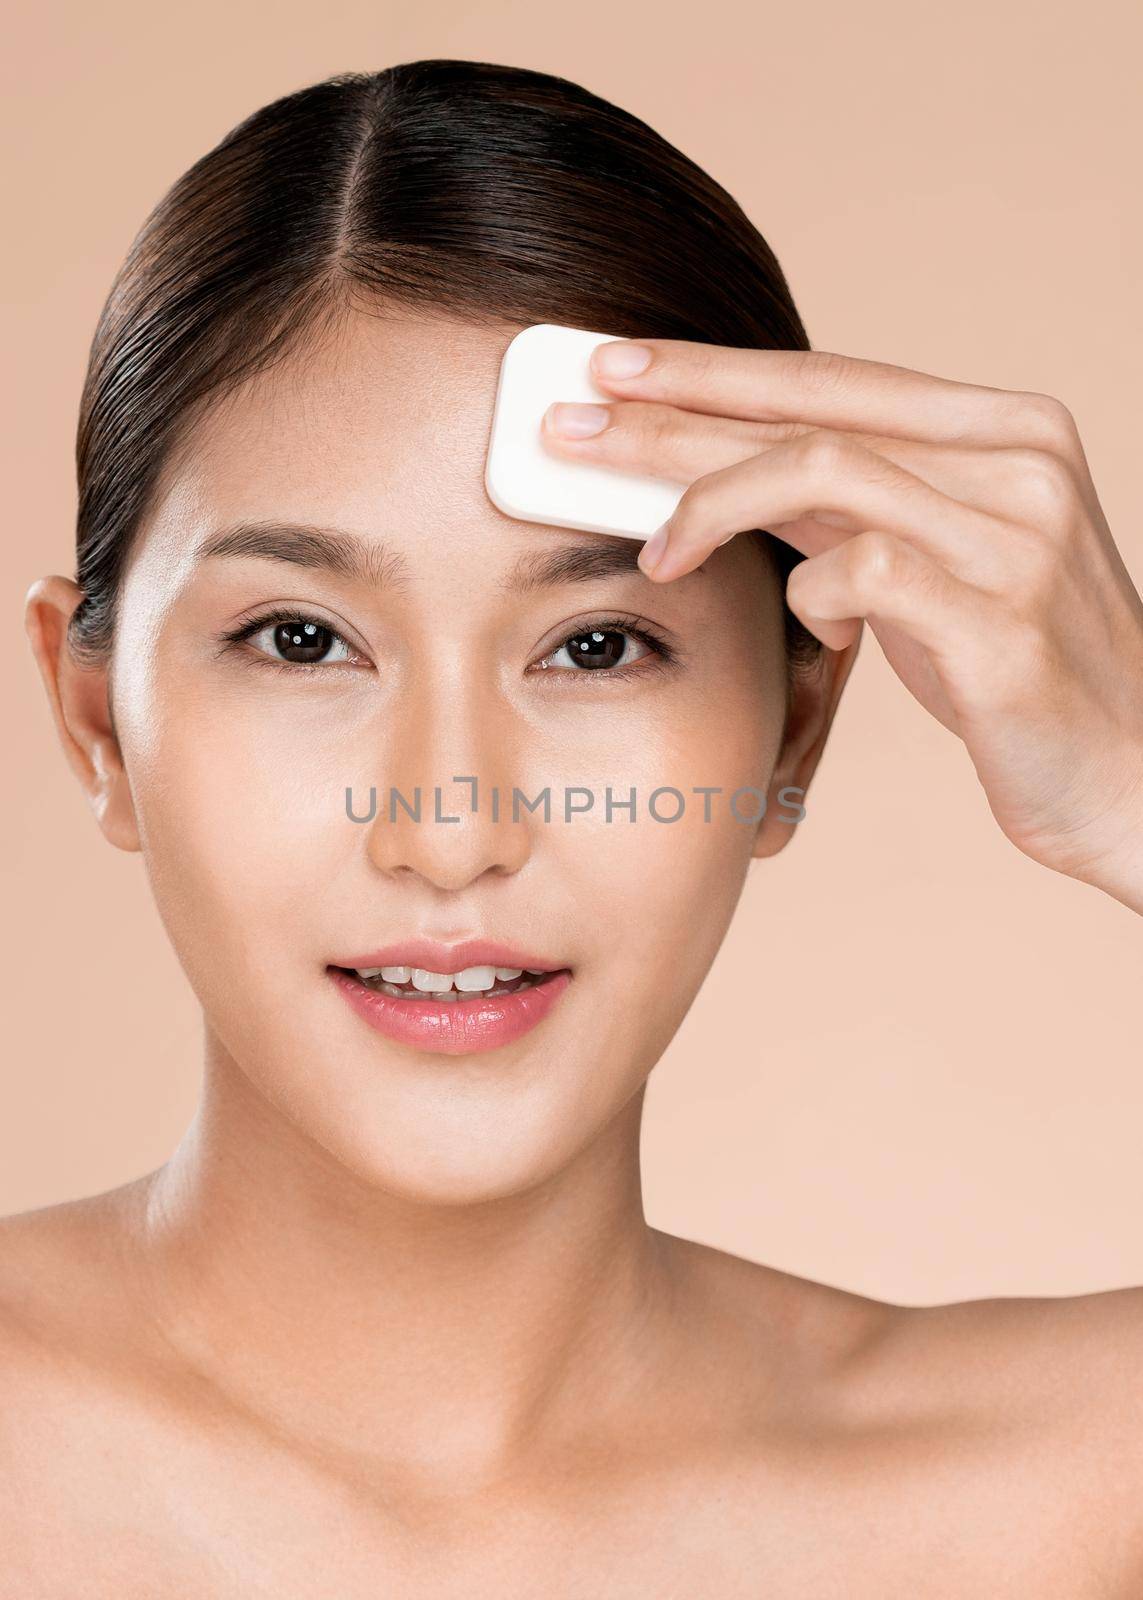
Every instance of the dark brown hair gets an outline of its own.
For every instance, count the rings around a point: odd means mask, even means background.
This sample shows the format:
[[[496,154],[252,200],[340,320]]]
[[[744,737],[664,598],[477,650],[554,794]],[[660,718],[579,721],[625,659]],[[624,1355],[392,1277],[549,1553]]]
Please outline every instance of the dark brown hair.
[[[277,99],[246,118],[178,180],[145,221],[112,287],[93,340],[78,426],[77,582],[83,592],[68,634],[77,658],[90,666],[106,660],[112,644],[119,582],[129,547],[165,463],[206,403],[317,337],[347,310],[372,298],[441,310],[473,321],[555,322],[613,332],[754,347],[810,348],[778,261],[728,192],[644,122],[568,80],[535,71],[472,61],[430,58],[369,73],[345,73]],[[791,663],[811,662],[818,644],[786,610]],[[780,580],[799,558],[789,546],[761,533]]]

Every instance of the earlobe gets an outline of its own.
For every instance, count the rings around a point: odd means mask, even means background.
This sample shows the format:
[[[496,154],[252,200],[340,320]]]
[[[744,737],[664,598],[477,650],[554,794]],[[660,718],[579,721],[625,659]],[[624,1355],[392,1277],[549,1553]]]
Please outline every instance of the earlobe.
[[[83,594],[71,578],[55,575],[37,580],[28,591],[25,603],[25,627],[52,710],[57,732],[66,757],[81,784],[104,835],[115,847],[128,851],[140,850],[136,818],[109,703],[109,665],[92,668],[79,666],[67,644],[68,623]]]
[[[850,644],[837,651],[824,646],[815,671],[799,675],[794,684],[783,744],[771,778],[765,815],[759,822],[751,853],[756,859],[776,855],[788,842],[805,813],[805,796],[823,751],[843,689],[855,663],[864,629],[861,625]]]

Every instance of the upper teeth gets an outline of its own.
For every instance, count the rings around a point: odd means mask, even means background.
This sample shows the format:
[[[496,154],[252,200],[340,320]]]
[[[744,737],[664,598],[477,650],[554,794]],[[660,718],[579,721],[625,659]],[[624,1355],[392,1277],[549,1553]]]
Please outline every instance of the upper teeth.
[[[401,966],[391,966],[374,969],[355,969],[359,978],[370,979],[380,976],[383,981],[391,983],[410,983],[419,991],[429,993],[445,993],[454,988],[461,992],[478,992],[492,988],[496,983],[513,980],[521,976],[524,969],[496,968],[489,966],[474,966],[452,974]],[[541,975],[545,969],[526,969],[530,975]]]

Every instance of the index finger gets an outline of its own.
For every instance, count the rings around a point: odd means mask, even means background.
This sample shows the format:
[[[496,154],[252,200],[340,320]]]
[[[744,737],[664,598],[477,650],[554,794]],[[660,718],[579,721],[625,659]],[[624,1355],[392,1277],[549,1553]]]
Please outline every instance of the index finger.
[[[758,421],[800,420],[822,428],[863,431],[940,443],[959,443],[986,447],[1030,445],[1072,457],[1079,440],[1069,411],[1051,396],[964,383],[885,363],[828,352],[730,347],[691,341],[650,338],[615,340],[599,344],[589,360],[597,384],[619,396],[665,402],[694,411]],[[644,349],[650,357],[638,373],[608,372]]]

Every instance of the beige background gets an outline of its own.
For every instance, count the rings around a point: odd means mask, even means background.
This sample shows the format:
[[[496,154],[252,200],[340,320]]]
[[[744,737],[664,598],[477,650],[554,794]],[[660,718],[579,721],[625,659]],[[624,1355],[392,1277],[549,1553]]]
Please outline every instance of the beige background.
[[[1077,415],[1104,505],[1137,582],[1143,577],[1138,481],[1141,242],[1138,191],[1140,23],[1132,5],[962,0],[953,8],[908,1],[664,5],[596,0],[540,7],[532,0],[202,3],[192,8],[79,0],[28,7],[15,25],[4,114],[13,237],[3,263],[14,376],[6,386],[7,532],[0,551],[10,646],[3,828],[12,878],[4,916],[7,1048],[0,1086],[0,1213],[109,1188],[164,1161],[192,1114],[198,1086],[198,1010],[153,911],[141,862],[105,845],[59,752],[19,619],[26,585],[43,571],[73,572],[73,428],[88,344],[112,276],[149,207],[189,164],[257,105],[332,73],[432,55],[494,60],[559,72],[638,113],[707,168],[739,199],[778,253],[815,345],[957,378],[1058,394]],[[997,831],[963,749],[906,696],[869,638],[800,835],[780,859],[756,865],[720,959],[649,1090],[644,1151],[648,1218],[659,1226],[864,1293],[916,1303],[997,1294],[1063,1294],[1143,1282],[1143,1051],[1140,1040],[1143,923],[1116,903],[1027,862]],[[764,1050],[751,1044],[747,1004],[758,1007]]]

